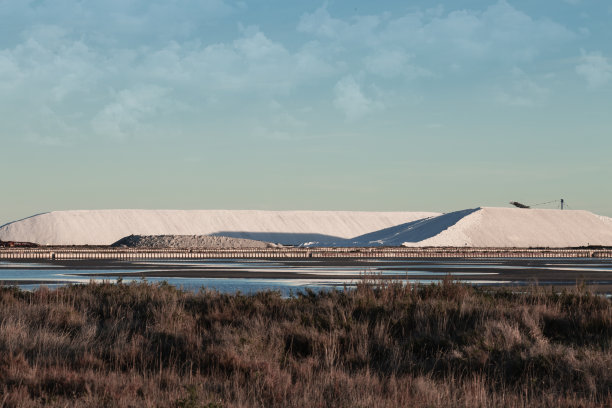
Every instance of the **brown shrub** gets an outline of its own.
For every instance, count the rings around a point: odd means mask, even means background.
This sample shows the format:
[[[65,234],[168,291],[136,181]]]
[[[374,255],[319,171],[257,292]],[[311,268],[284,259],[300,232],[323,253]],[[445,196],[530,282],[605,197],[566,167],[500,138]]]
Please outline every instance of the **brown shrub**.
[[[572,406],[609,405],[612,401],[612,307],[610,299],[595,296],[582,289],[558,294],[532,289],[520,295],[507,291],[485,291],[446,280],[439,285],[417,286],[367,278],[354,290],[320,292],[307,291],[285,300],[276,292],[262,292],[248,296],[206,292],[194,293],[181,291],[169,285],[138,283],[126,285],[106,283],[22,292],[13,288],[0,288],[0,406],[217,406],[232,407],[257,406],[381,406]]]

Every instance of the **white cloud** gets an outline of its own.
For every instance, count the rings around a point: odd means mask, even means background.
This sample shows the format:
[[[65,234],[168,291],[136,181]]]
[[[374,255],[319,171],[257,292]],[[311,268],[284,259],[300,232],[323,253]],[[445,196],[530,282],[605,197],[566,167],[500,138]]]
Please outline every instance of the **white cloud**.
[[[366,96],[359,84],[352,75],[348,75],[339,80],[334,87],[334,106],[343,112],[348,120],[355,120],[359,118],[383,107],[382,103]]]
[[[0,75],[3,79],[0,85],[0,108],[4,113],[3,122],[0,126],[0,135],[12,134],[18,139],[49,145],[66,144],[80,137],[83,132],[78,128],[82,121],[82,115],[87,109],[92,86],[99,78],[101,62],[88,46],[80,41],[66,39],[66,31],[58,27],[40,25],[31,27],[24,35],[24,40],[12,48],[8,48],[0,51]]]
[[[64,114],[55,110],[46,104],[42,104],[33,108],[32,110],[27,112],[30,119],[28,123],[23,123],[23,126],[17,134],[25,140],[30,143],[46,146],[62,146],[71,145],[78,137],[78,129],[74,124],[67,120]]]
[[[532,80],[526,79],[519,80],[515,80],[509,90],[503,91],[499,94],[499,101],[504,104],[511,106],[526,107],[534,107],[542,104],[549,92],[546,88],[540,86]]]
[[[456,64],[462,61],[462,65],[488,60],[507,61],[513,63],[532,60],[552,46],[563,43],[575,37],[574,33],[562,25],[546,18],[535,19],[515,8],[504,0],[501,0],[483,10],[457,10],[445,12],[442,8],[432,12],[410,12],[396,18],[385,15],[359,17],[343,20],[331,16],[324,6],[311,14],[305,14],[300,21],[297,29],[339,44],[351,44],[358,43],[375,50],[392,45],[416,57],[421,66],[423,59],[431,64],[443,61],[447,64]]]
[[[370,16],[356,16],[351,18],[347,21],[332,17],[329,13],[326,6],[323,6],[311,13],[307,13],[302,16],[297,27],[298,31],[314,35],[319,37],[353,43],[358,43],[370,40],[375,34],[376,29],[380,26],[383,17],[374,15]]]
[[[219,107],[255,114],[255,107],[298,94],[300,98],[323,98],[332,94],[333,103],[350,121],[395,104],[405,104],[405,95],[411,95],[410,82],[425,77],[440,79],[445,72],[451,75],[475,74],[496,64],[506,68],[525,63],[572,38],[574,34],[561,25],[545,18],[532,18],[503,0],[481,10],[435,9],[405,13],[399,16],[387,13],[341,18],[331,15],[325,6],[303,15],[296,28],[301,34],[288,40],[272,36],[257,27],[241,27],[238,34],[232,35],[220,28],[222,17],[244,11],[244,6],[231,0],[188,0],[177,2],[158,0],[111,0],[104,2],[61,0],[36,2],[0,0],[0,21],[6,22],[0,44],[0,107],[6,119],[0,126],[0,135],[14,134],[38,141],[85,138],[92,134],[122,138],[146,134],[150,129],[144,125],[162,113],[175,116],[166,121],[166,127],[185,118],[206,127],[206,115],[217,115]],[[510,104],[538,103],[538,86],[533,80],[514,78],[507,88],[500,90],[500,99]],[[288,109],[270,115],[266,126],[280,138],[296,132],[307,133],[298,114]],[[609,61],[585,57],[576,71],[595,85],[609,80]],[[317,107],[317,100],[303,102]],[[333,93],[322,94],[333,86]]]
[[[575,69],[577,73],[587,81],[589,87],[593,89],[602,87],[608,84],[612,78],[612,62],[599,52],[588,53],[583,50],[580,64],[577,65]]]
[[[401,75],[405,67],[408,63],[409,57],[407,53],[402,50],[389,50],[375,53],[366,57],[365,61],[365,65],[368,70],[373,73],[385,77],[395,77]]]
[[[376,75],[386,78],[394,78],[400,76],[410,79],[414,79],[421,77],[431,76],[432,74],[427,70],[410,63],[410,57],[404,50],[384,50],[378,51],[366,57],[364,61],[364,65],[368,71]]]
[[[429,45],[439,47],[450,52],[453,59],[473,59],[480,60],[484,59],[514,62],[530,61],[549,47],[555,44],[560,44],[574,37],[574,34],[563,26],[548,19],[535,19],[513,7],[505,1],[500,1],[482,11],[470,11],[466,10],[454,11],[443,17],[434,19],[428,22],[423,22],[420,32]]]
[[[577,35],[564,26],[547,18],[534,18],[504,0],[500,0],[484,9],[447,9],[440,7],[435,9],[410,11],[401,15],[385,14],[340,18],[332,16],[325,5],[312,12],[302,15],[297,30],[311,35],[319,40],[319,49],[328,56],[325,60],[336,59],[338,66],[346,65],[344,72],[361,72],[366,75],[361,79],[381,88],[380,97],[368,98],[358,84],[345,78],[336,85],[336,106],[343,106],[348,118],[360,117],[360,112],[371,112],[374,100],[383,101],[389,107],[397,102],[393,97],[395,89],[385,89],[385,82],[380,80],[401,79],[413,81],[427,77],[440,79],[449,74],[456,79],[462,76],[483,76],[489,79],[491,70],[507,70],[517,65],[527,65],[548,53],[554,53],[556,48],[564,46]],[[548,91],[533,80],[525,77],[512,79],[510,84],[497,91],[498,101],[511,105],[532,106],[544,103]],[[350,104],[338,95],[355,95]]]
[[[20,70],[16,60],[12,57],[11,53],[7,52],[0,51],[0,77],[4,79],[0,83],[0,92],[2,91],[6,92],[13,89],[20,80],[21,80],[22,74],[21,70]]]
[[[523,107],[529,107],[540,106],[544,104],[549,94],[549,90],[537,83],[520,69],[515,68],[512,73],[512,79],[506,87],[498,92],[498,101],[503,104],[510,106]]]
[[[97,133],[106,136],[118,138],[124,138],[140,132],[144,128],[150,127],[145,124],[160,112],[169,103],[164,99],[168,91],[157,86],[140,86],[123,90],[117,93],[113,101],[104,107],[92,120],[92,126]]]
[[[290,52],[279,42],[273,41],[257,28],[245,29],[242,36],[231,42],[211,44],[203,46],[199,44],[179,44],[173,43],[164,48],[145,55],[141,67],[143,73],[156,81],[163,81],[187,83],[199,89],[220,92],[261,92],[267,94],[286,93],[310,81],[333,74],[337,69],[317,53],[317,49],[306,44],[295,52]]]
[[[245,36],[234,41],[234,48],[247,59],[252,60],[262,60],[272,58],[282,58],[286,56],[288,52],[281,44],[270,40],[261,31],[257,30]]]
[[[318,48],[309,43],[291,52],[280,43],[269,38],[257,28],[248,28],[235,40],[205,45],[198,41],[178,42],[172,41],[160,46],[134,48],[96,47],[85,40],[72,38],[67,30],[54,26],[42,25],[32,27],[23,34],[23,40],[12,47],[0,51],[0,107],[9,119],[0,124],[0,135],[12,134],[23,135],[24,140],[39,141],[52,132],[54,138],[64,139],[82,137],[92,133],[117,138],[131,137],[149,131],[142,124],[148,117],[155,117],[159,108],[173,115],[189,115],[201,117],[211,103],[225,103],[238,109],[236,102],[242,104],[240,95],[248,95],[249,99],[265,103],[278,95],[287,95],[300,87],[334,74],[338,69],[326,60]]]
[[[304,132],[308,124],[303,120],[296,116],[295,112],[290,112],[288,108],[273,99],[268,105],[264,111],[262,117],[258,118],[257,122],[253,128],[253,135],[258,139],[263,138],[278,141],[292,141],[305,139],[307,137]]]
[[[205,27],[224,17],[240,11],[241,7],[230,0],[188,0],[176,1],[154,0],[121,0],[91,1],[69,0],[37,1],[4,0],[0,4],[0,21],[11,22],[3,26],[3,36],[17,36],[28,30],[32,22],[42,22],[46,24],[62,27],[89,42],[111,46],[135,46],[189,38]]]

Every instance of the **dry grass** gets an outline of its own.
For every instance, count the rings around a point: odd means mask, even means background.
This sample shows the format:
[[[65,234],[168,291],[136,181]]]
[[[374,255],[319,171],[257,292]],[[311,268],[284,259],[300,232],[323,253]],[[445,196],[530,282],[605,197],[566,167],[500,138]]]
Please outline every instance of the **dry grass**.
[[[27,292],[0,287],[0,407],[59,406],[235,407],[266,406],[332,407],[551,406],[557,407],[612,406],[612,301],[580,289],[558,295],[533,288],[526,293],[488,292],[448,281],[440,285],[414,287],[365,279],[356,290],[303,294],[285,300],[276,292],[264,292],[249,296],[182,292],[167,284],[93,284]]]

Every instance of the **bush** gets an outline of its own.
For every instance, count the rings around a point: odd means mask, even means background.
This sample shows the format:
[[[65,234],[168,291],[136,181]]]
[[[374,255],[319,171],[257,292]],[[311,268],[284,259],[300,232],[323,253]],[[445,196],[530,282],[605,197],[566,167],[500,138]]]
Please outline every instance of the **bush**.
[[[579,406],[612,404],[612,307],[610,299],[596,296],[580,288],[573,292],[547,293],[535,288],[522,294],[475,288],[446,280],[439,285],[415,286],[366,278],[354,290],[316,292],[308,291],[286,299],[277,292],[231,295],[214,292],[186,293],[169,285],[141,283],[120,284],[100,283],[29,292],[0,287],[0,406],[169,406],[185,407],[294,406]]]

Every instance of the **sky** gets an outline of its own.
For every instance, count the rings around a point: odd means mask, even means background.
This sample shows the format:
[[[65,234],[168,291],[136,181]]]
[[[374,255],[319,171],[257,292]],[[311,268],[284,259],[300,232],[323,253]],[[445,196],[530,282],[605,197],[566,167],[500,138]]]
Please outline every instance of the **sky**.
[[[599,0],[399,1],[354,1],[112,0],[0,0],[0,224],[45,211],[106,208],[436,211],[445,212],[481,206],[509,206],[509,200],[533,204],[564,198],[569,207],[612,216],[612,2]]]

